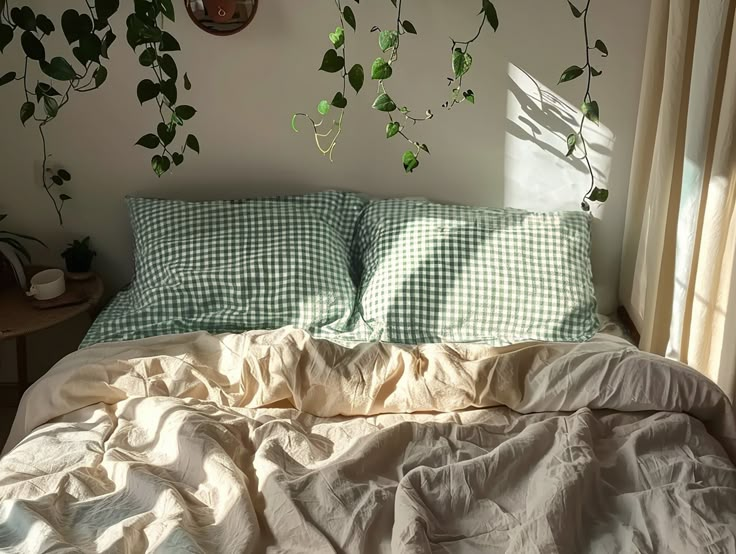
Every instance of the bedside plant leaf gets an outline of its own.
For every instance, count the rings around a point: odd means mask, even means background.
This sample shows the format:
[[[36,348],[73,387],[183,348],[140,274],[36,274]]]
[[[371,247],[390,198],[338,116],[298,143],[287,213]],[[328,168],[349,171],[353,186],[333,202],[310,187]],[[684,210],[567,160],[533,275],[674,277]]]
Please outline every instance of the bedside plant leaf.
[[[410,151],[406,151],[404,154],[402,159],[405,172],[408,173],[413,173],[414,169],[415,169],[419,166],[419,162],[417,158],[414,153]]]
[[[135,144],[144,147],[148,149],[155,149],[159,147],[160,141],[159,137],[151,133],[149,133],[140,138]]]
[[[396,105],[393,101],[387,94],[383,93],[378,96],[375,100],[372,107],[378,111],[387,112],[392,112],[396,110]]]
[[[35,105],[31,102],[26,102],[22,104],[20,111],[20,118],[23,125],[25,126],[26,121],[34,116],[35,112]]]
[[[355,64],[351,69],[348,74],[348,78],[351,85],[356,93],[359,93],[363,86],[365,77],[363,67],[359,64]]]

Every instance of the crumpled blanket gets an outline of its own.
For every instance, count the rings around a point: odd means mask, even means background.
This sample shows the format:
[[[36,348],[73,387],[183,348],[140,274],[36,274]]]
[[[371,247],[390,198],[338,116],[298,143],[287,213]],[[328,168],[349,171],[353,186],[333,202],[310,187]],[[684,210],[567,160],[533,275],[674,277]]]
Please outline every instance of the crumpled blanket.
[[[469,344],[408,346],[367,344],[349,347],[311,338],[301,330],[286,329],[217,336],[199,333],[98,345],[67,356],[25,394],[0,463],[0,549],[4,552],[412,552],[688,552],[736,552],[736,418],[727,398],[714,383],[683,365],[641,352],[622,340],[602,335],[582,344],[528,343],[500,348]]]

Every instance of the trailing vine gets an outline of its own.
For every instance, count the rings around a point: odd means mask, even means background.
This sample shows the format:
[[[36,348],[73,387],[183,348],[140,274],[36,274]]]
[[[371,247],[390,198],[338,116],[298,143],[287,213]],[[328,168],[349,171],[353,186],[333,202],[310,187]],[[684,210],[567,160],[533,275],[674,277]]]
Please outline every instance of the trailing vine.
[[[296,124],[297,118],[307,119],[311,125],[317,147],[322,154],[333,161],[333,153],[337,145],[339,137],[342,131],[345,112],[348,102],[346,96],[348,82],[358,95],[364,84],[364,70],[362,65],[356,64],[348,71],[347,58],[347,42],[345,34],[346,22],[356,32],[357,26],[354,12],[350,6],[343,6],[342,0],[334,0],[339,16],[339,24],[334,33],[329,33],[329,39],[333,47],[325,52],[319,71],[330,73],[341,73],[342,81],[341,91],[335,93],[331,102],[325,99],[320,101],[316,108],[321,117],[318,122],[307,113],[297,113],[292,116],[291,124],[294,131],[299,132]],[[333,119],[329,129],[323,132],[322,128],[326,122],[325,118],[330,112],[333,107],[340,110],[337,120]]]
[[[488,0],[482,0],[482,8],[478,15],[481,17],[481,22],[477,32],[474,37],[467,41],[458,41],[452,40],[451,53],[452,59],[453,77],[448,77],[448,84],[451,88],[451,99],[442,106],[451,109],[459,103],[467,101],[474,105],[475,101],[475,93],[470,89],[463,91],[463,79],[470,69],[472,65],[473,59],[469,51],[470,46],[479,38],[486,23],[490,24],[494,31],[497,31],[499,24],[497,13],[493,4]]]
[[[139,56],[140,65],[151,70],[153,79],[142,79],[137,86],[137,98],[142,105],[151,100],[155,101],[160,119],[155,133],[144,134],[135,144],[145,148],[160,151],[151,158],[152,169],[159,177],[170,169],[172,163],[177,167],[184,162],[187,149],[199,153],[200,149],[199,142],[196,136],[192,134],[187,135],[180,148],[172,148],[178,129],[196,115],[196,109],[190,105],[178,104],[178,89],[177,85],[179,73],[176,63],[170,53],[180,51],[179,42],[169,33],[163,30],[164,17],[174,23],[176,14],[171,0],[136,0],[134,13],[127,17],[127,42],[135,53],[141,46],[143,49]],[[191,90],[191,83],[186,72],[183,77],[184,90]]]
[[[598,102],[592,99],[591,92],[592,78],[599,76],[603,73],[591,65],[591,52],[595,50],[599,51],[602,57],[607,57],[609,52],[607,47],[603,41],[598,38],[591,47],[587,19],[590,7],[591,0],[587,0],[584,10],[579,10],[572,1],[567,0],[574,17],[583,20],[583,24],[585,43],[586,63],[582,67],[575,65],[568,67],[562,74],[558,84],[571,81],[585,74],[588,79],[581,109],[583,114],[578,131],[568,135],[567,140],[568,150],[566,156],[571,157],[578,148],[582,149],[582,158],[586,163],[590,177],[590,185],[581,203],[581,207],[585,212],[590,210],[590,202],[605,202],[608,198],[608,190],[596,187],[595,176],[589,157],[587,142],[584,135],[584,126],[586,118],[598,126],[600,114]]]
[[[4,51],[18,33],[25,58],[22,72],[10,71],[0,77],[0,86],[16,83],[21,84],[23,102],[19,111],[20,120],[24,127],[30,119],[37,125],[42,147],[42,183],[44,191],[53,204],[59,223],[63,225],[62,211],[65,203],[72,198],[62,190],[71,179],[71,174],[61,167],[54,170],[50,167],[50,155],[45,129],[48,124],[55,119],[67,104],[74,93],[88,93],[100,88],[107,79],[108,73],[102,59],[108,59],[108,51],[116,37],[108,21],[119,9],[119,0],[84,0],[86,14],[73,9],[66,10],[61,17],[61,28],[77,65],[58,55],[48,60],[44,39],[56,31],[56,25],[45,15],[36,13],[28,6],[11,8],[6,2],[0,14],[0,53]],[[42,75],[40,79],[34,77],[36,66]]]
[[[402,34],[417,34],[416,28],[409,20],[402,20],[402,6],[403,0],[390,0],[397,9],[396,25],[394,30],[382,30],[376,26],[372,28],[371,32],[379,32],[379,47],[383,53],[389,52],[387,60],[382,57],[377,58],[373,63],[371,71],[371,78],[378,81],[377,90],[378,95],[374,101],[372,107],[377,110],[387,114],[389,121],[386,127],[386,135],[388,139],[398,135],[402,137],[413,146],[413,150],[408,150],[401,156],[405,172],[412,173],[419,165],[419,158],[422,151],[430,153],[428,146],[409,137],[406,133],[406,124],[410,123],[414,125],[419,122],[428,121],[434,117],[430,109],[426,111],[424,117],[417,118],[410,115],[410,111],[407,107],[397,108],[397,104],[389,94],[386,88],[385,81],[392,76],[394,63],[398,61]],[[393,113],[397,111],[403,116],[404,124],[394,119]]]

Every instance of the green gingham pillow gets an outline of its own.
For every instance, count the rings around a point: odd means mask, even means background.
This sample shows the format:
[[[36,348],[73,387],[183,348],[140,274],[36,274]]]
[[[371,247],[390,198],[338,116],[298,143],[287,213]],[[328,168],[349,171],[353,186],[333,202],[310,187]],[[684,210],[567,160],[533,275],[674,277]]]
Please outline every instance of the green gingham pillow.
[[[292,325],[325,335],[345,331],[354,307],[355,291],[350,262],[350,246],[356,222],[365,202],[351,193],[327,192],[294,197],[240,201],[191,202],[135,198],[129,198],[128,203],[135,240],[136,276],[129,289],[121,293],[99,317],[82,343],[83,347],[99,342],[130,339],[200,330],[216,333],[275,328]]]
[[[430,342],[483,342],[500,345],[529,340],[560,341],[585,341],[595,334],[599,326],[590,265],[590,217],[583,212],[533,213],[510,209],[490,209],[443,205],[405,200],[385,200],[372,203],[363,213],[357,236],[357,246],[362,267],[359,304],[360,315],[370,339],[411,344]]]

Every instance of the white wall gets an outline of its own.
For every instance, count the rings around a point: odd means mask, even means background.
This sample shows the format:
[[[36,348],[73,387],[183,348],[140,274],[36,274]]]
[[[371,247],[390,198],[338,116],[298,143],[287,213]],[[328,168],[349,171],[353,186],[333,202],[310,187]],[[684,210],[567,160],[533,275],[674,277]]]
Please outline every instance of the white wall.
[[[126,194],[193,199],[232,198],[335,188],[366,191],[379,196],[422,196],[437,200],[491,206],[509,205],[536,209],[577,208],[588,183],[578,164],[564,159],[564,138],[583,92],[583,79],[555,87],[560,72],[572,63],[584,64],[581,21],[573,18],[565,0],[499,0],[496,4],[501,22],[498,33],[485,33],[472,50],[475,62],[465,84],[476,92],[476,106],[465,104],[448,113],[440,108],[448,93],[446,77],[450,74],[450,35],[461,40],[475,32],[480,0],[406,0],[403,14],[417,26],[419,38],[406,38],[390,87],[397,101],[419,111],[430,107],[437,116],[430,122],[416,127],[416,135],[433,150],[413,175],[405,175],[400,163],[405,144],[384,138],[385,116],[370,109],[374,87],[368,82],[357,101],[352,93],[344,131],[332,165],[319,155],[308,132],[296,135],[290,129],[291,112],[314,109],[320,98],[330,99],[339,86],[339,77],[316,71],[336,20],[331,0],[262,0],[256,19],[248,29],[232,37],[213,37],[195,28],[181,8],[174,32],[184,49],[176,58],[181,72],[188,71],[195,88],[179,97],[200,111],[189,127],[200,137],[202,156],[190,156],[183,166],[159,180],[149,169],[150,152],[132,144],[155,127],[154,106],[140,107],[135,96],[136,82],[147,76],[124,41],[124,12],[112,20],[120,38],[111,50],[110,77],[102,90],[73,99],[57,121],[47,127],[51,152],[73,175],[63,229],[58,228],[52,209],[38,183],[40,148],[37,133],[18,122],[19,89],[0,88],[0,149],[2,164],[0,211],[9,211],[15,231],[34,233],[49,243],[49,250],[35,249],[38,262],[60,263],[58,254],[69,239],[91,234],[99,254],[95,264],[112,290],[128,282],[132,271],[131,244],[123,199]],[[605,73],[594,81],[593,95],[601,105],[602,126],[594,131],[596,169],[612,193],[595,226],[594,262],[602,310],[614,310],[630,162],[641,77],[649,3],[641,0],[593,0],[590,17],[591,34],[607,42],[612,56],[595,64]],[[349,63],[362,62],[367,68],[378,55],[377,36],[367,32],[372,25],[392,26],[392,5],[386,0],[367,0],[354,6],[361,32],[358,39],[348,30]],[[72,344],[54,344],[59,333],[43,334],[43,348],[31,349],[32,362],[43,367],[42,351],[52,358]],[[21,58],[17,44],[0,59],[0,73],[19,67]],[[29,4],[54,16],[71,2],[31,0]]]

